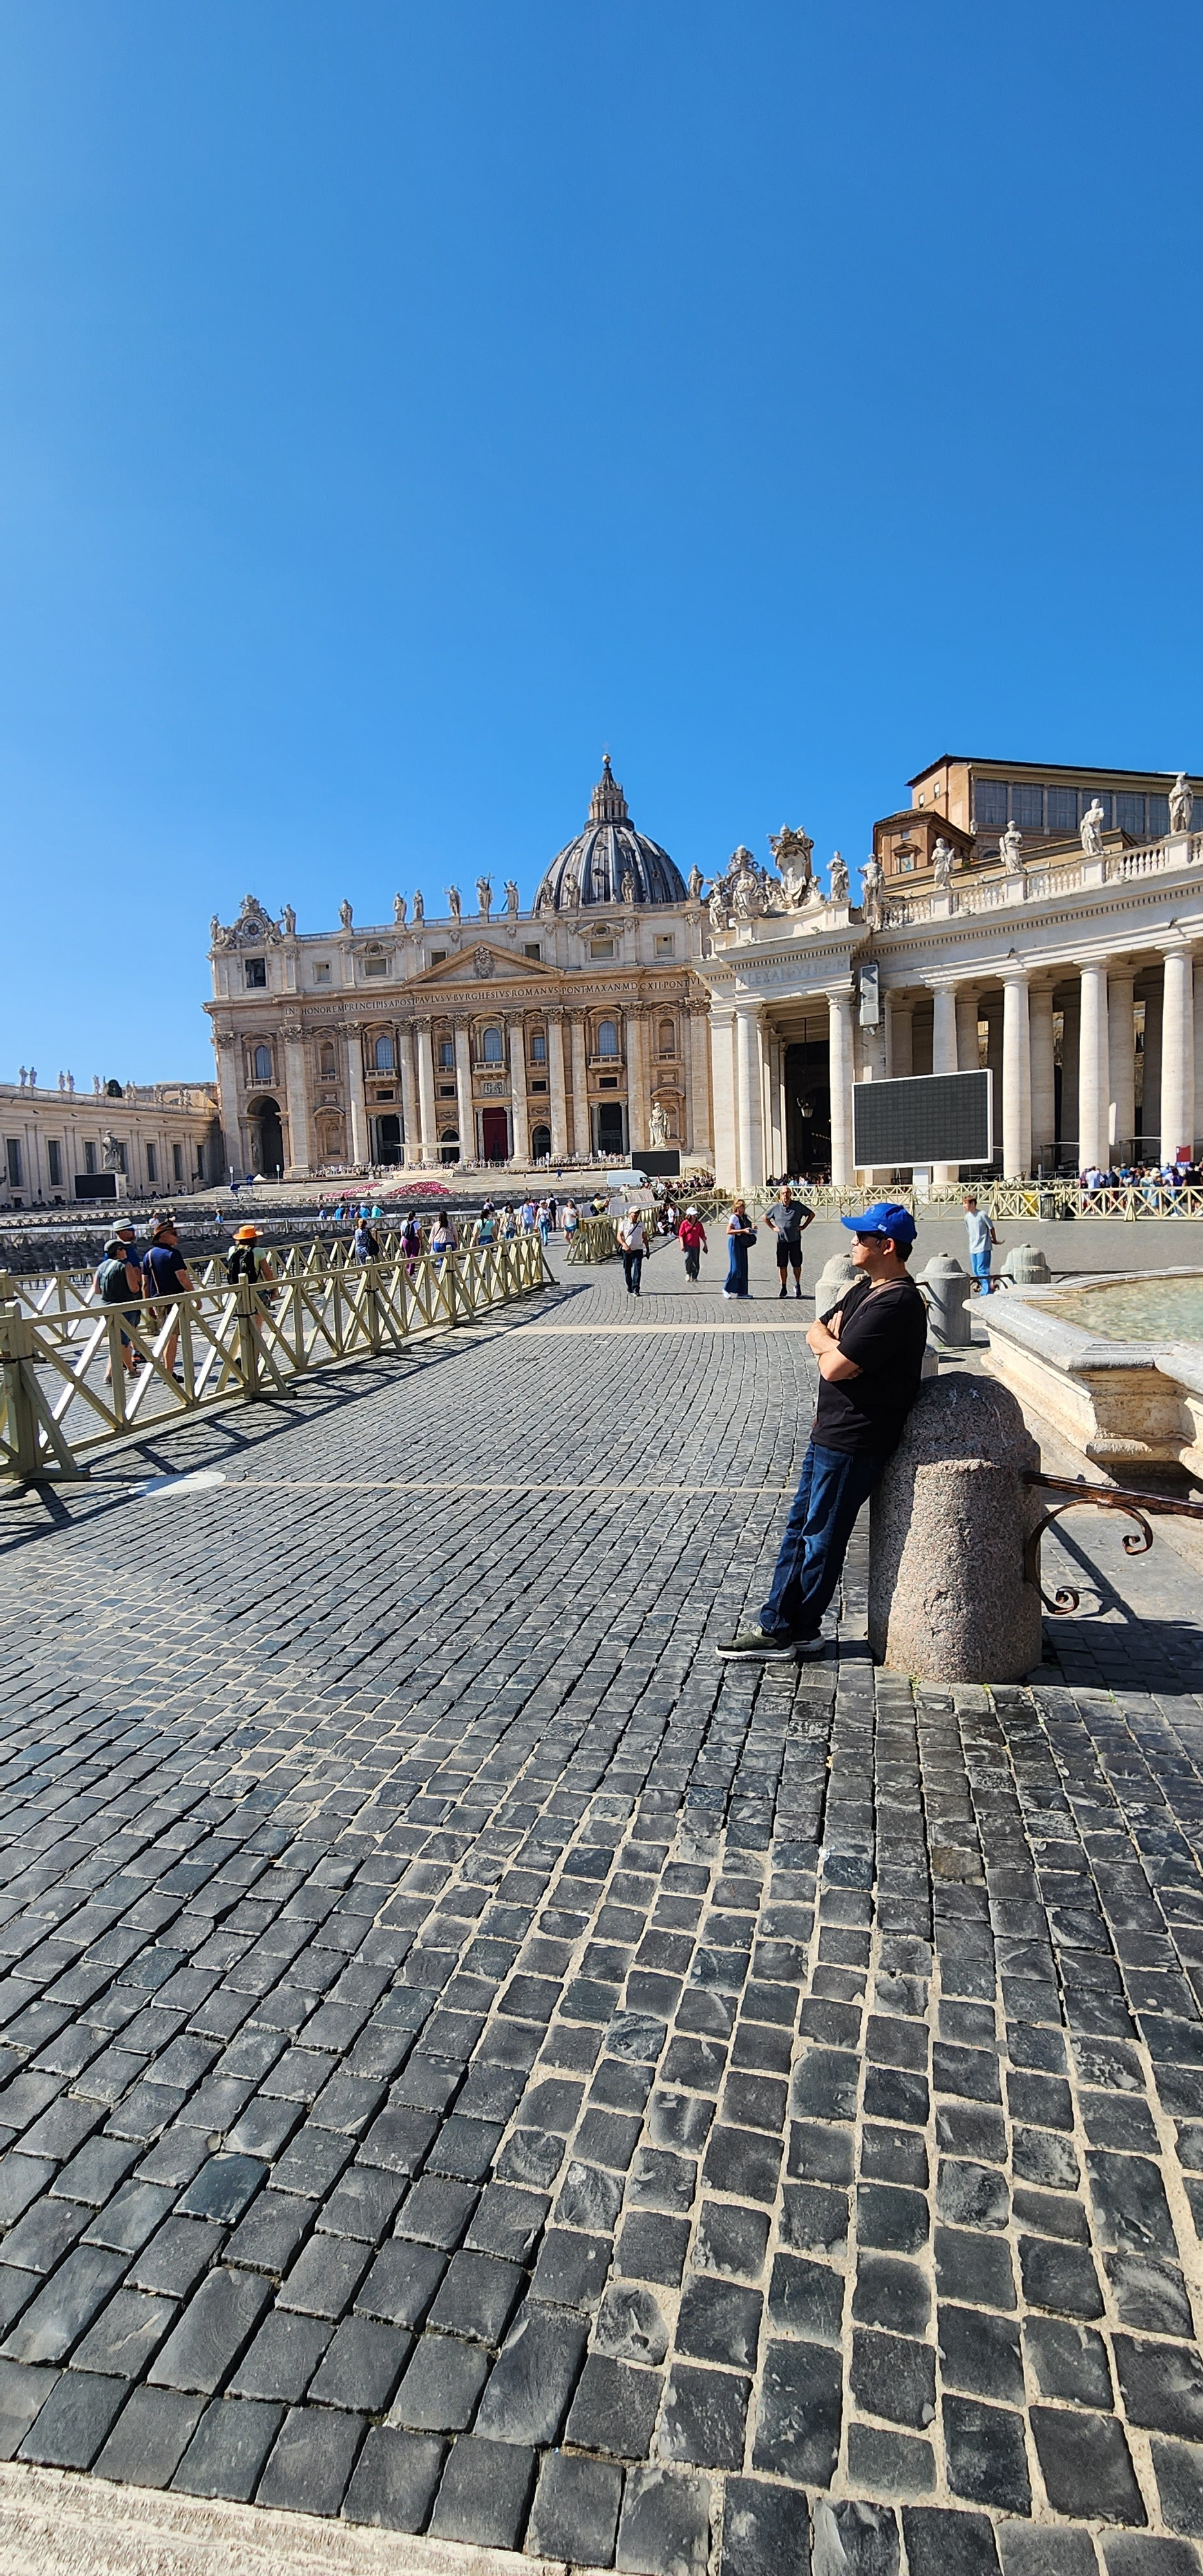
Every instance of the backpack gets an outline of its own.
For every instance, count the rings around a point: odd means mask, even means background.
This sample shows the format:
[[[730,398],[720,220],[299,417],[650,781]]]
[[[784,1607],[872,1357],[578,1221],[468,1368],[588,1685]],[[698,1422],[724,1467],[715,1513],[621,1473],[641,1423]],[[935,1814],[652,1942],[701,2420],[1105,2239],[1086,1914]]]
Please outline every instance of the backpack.
[[[257,1268],[253,1248],[242,1245],[234,1245],[226,1256],[225,1269],[228,1284],[234,1285],[244,1278],[254,1282],[257,1277]]]
[[[96,1275],[96,1291],[100,1301],[106,1305],[133,1302],[126,1277],[126,1263],[123,1258],[109,1257],[99,1265]]]

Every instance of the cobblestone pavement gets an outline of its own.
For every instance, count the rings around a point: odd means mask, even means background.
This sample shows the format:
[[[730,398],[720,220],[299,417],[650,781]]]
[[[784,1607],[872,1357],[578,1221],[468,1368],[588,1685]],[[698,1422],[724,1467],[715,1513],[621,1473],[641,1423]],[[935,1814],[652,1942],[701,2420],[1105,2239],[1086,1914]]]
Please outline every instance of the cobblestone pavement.
[[[395,1363],[316,1381],[283,1406],[201,1421],[152,1453],[121,1452],[85,1489],[4,1504],[0,1713],[0,2454],[118,2480],[530,2550],[645,2576],[839,2576],[1198,2576],[1203,2525],[1203,2377],[1193,2317],[1203,2286],[1203,1718],[1196,1586],[1167,1546],[1137,1566],[1084,1514],[1049,1567],[1085,1570],[1084,1616],[1050,1632],[1049,1663],[1030,1688],[917,1690],[867,1659],[861,1537],[824,1663],[758,1675],[719,1665],[712,1640],[760,1590],[811,1411],[804,1308],[777,1305],[760,1247],[753,1305],[684,1289],[676,1254],[657,1254],[636,1308],[610,1268]],[[227,1482],[144,1493],[146,1476],[206,1465]]]

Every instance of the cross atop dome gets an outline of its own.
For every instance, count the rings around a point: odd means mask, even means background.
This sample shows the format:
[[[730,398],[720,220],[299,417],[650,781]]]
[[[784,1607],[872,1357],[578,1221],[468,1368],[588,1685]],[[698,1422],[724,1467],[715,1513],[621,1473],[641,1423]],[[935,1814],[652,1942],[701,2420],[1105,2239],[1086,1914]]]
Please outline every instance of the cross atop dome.
[[[603,774],[592,793],[589,812],[589,821],[594,824],[615,822],[627,819],[628,807],[622,787],[613,778],[610,756],[607,750],[603,756]]]

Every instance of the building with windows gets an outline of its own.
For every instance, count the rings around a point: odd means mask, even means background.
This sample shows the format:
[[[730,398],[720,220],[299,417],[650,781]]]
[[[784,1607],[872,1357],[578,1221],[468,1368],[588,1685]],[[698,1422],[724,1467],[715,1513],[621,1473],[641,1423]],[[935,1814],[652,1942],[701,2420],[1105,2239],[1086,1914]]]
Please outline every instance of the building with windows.
[[[911,805],[875,824],[872,849],[881,875],[860,904],[829,900],[716,930],[694,971],[710,995],[715,1166],[721,1182],[751,1190],[771,1174],[828,1170],[839,1184],[852,1183],[852,1085],[861,1080],[992,1066],[997,1169],[1014,1176],[1192,1154],[1203,1139],[1203,1033],[1196,1045],[1196,959],[1203,951],[1203,792],[1199,781],[1153,773],[1033,765],[945,756],[911,781]]]
[[[64,1075],[58,1088],[43,1087],[28,1079],[0,1085],[0,1205],[14,1208],[57,1205],[122,1196],[175,1198],[223,1178],[215,1084],[167,1083],[138,1087],[96,1077],[89,1092],[76,1091]]]
[[[242,1170],[291,1177],[368,1165],[505,1164],[638,1151],[659,1135],[701,1164],[712,1152],[707,995],[693,970],[709,939],[698,869],[686,884],[668,852],[635,828],[607,756],[583,829],[553,859],[526,914],[511,882],[495,911],[491,881],[478,878],[474,912],[450,889],[448,912],[428,919],[422,897],[396,898],[392,923],[359,928],[344,902],[337,931],[299,933],[290,907],[277,923],[249,896],[232,926],[212,925],[212,1025],[226,1154]]]

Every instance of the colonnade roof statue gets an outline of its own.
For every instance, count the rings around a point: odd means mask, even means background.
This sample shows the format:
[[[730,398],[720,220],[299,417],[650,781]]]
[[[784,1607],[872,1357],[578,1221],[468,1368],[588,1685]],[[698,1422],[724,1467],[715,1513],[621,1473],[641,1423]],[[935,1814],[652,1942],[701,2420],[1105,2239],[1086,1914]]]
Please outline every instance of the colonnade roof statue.
[[[614,779],[608,752],[604,757],[602,777],[593,790],[587,826],[557,854],[541,880],[533,908],[535,912],[571,912],[591,906],[611,908],[623,901],[641,905],[682,905],[687,899],[687,888],[678,868],[664,849],[633,827],[622,786]]]

